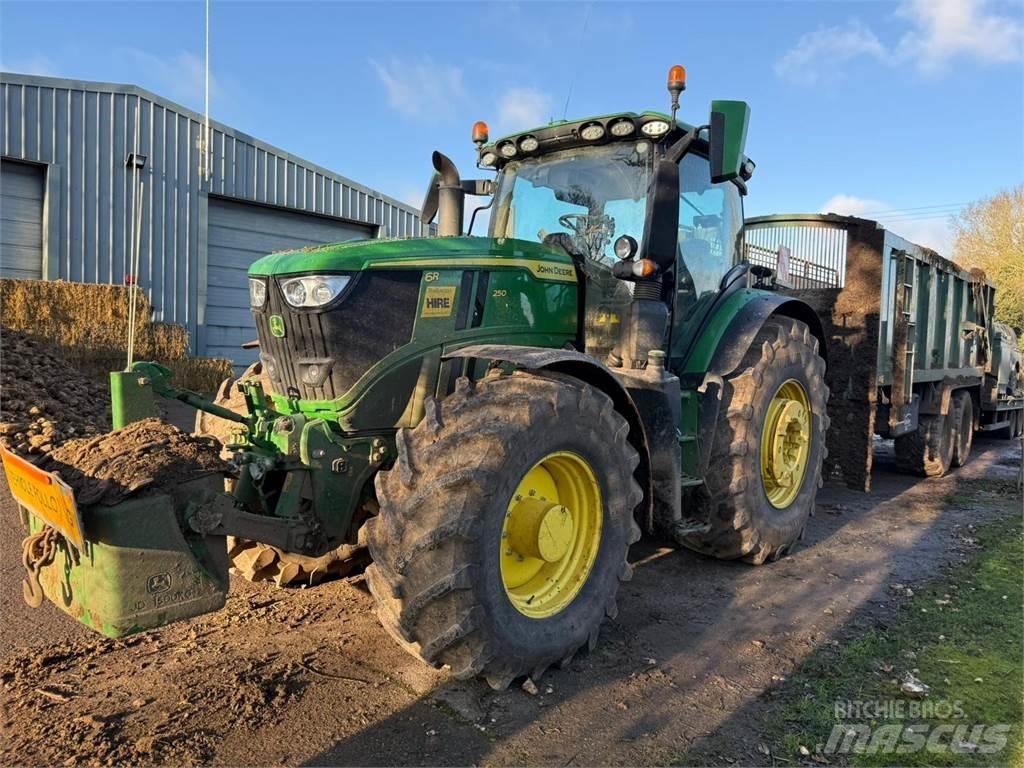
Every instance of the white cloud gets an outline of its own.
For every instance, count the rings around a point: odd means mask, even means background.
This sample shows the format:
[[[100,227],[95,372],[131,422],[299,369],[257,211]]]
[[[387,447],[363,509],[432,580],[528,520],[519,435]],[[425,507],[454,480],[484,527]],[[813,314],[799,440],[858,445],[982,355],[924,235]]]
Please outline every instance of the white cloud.
[[[900,55],[912,59],[922,70],[933,72],[941,69],[946,62],[957,56],[968,56],[987,63],[1003,63],[1021,61],[1024,42],[1024,22],[1019,14],[1016,19],[988,11],[985,0],[909,0],[901,5],[898,15],[909,20],[916,28],[904,36],[898,48]]]
[[[182,51],[170,58],[164,58],[136,48],[128,48],[123,51],[123,55],[135,70],[131,82],[190,108],[201,111],[204,105],[205,85],[205,63],[203,57],[188,51]],[[215,75],[215,62],[211,62],[210,88],[211,110],[224,96],[224,89],[220,80]]]
[[[892,206],[881,201],[842,194],[838,194],[826,201],[820,208],[820,212],[862,217],[879,221],[887,229],[912,242],[932,249],[948,258],[952,252],[953,237],[948,217],[944,215],[926,218],[911,218],[912,214],[898,212]]]
[[[538,127],[547,124],[551,118],[551,97],[543,92],[530,88],[518,87],[508,90],[502,97],[498,106],[497,131],[495,135]]]
[[[780,77],[804,85],[813,85],[819,81],[833,79],[840,75],[844,64],[855,58],[866,56],[882,61],[888,58],[887,51],[875,34],[859,21],[853,20],[842,26],[824,27],[802,35],[795,46],[776,62],[775,71]]]
[[[871,29],[858,20],[852,20],[843,26],[823,27],[801,36],[795,46],[778,59],[774,69],[780,77],[802,85],[810,85],[840,76],[849,61],[866,57],[888,65],[910,65],[927,74],[939,72],[952,58],[963,57],[990,64],[1019,62],[1024,58],[1024,16],[1005,16],[993,11],[991,0],[904,0],[895,14],[911,26],[891,48],[885,45]]]
[[[462,70],[456,66],[435,62],[430,56],[415,60],[392,58],[384,62],[373,60],[369,61],[386,89],[389,106],[409,117],[419,119],[442,119],[467,100]]]
[[[36,54],[24,59],[6,60],[0,61],[0,71],[21,74],[53,77],[59,75],[58,67],[53,60],[43,54]]]

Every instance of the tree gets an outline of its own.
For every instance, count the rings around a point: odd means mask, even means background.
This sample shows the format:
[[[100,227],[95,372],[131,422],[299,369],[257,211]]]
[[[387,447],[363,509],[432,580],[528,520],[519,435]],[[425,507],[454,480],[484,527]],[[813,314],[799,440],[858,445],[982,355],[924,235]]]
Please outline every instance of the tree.
[[[989,198],[984,198],[966,207],[954,220],[954,259],[965,268],[981,268],[996,287],[995,318],[1013,327],[1019,335],[1024,333],[1024,184],[1002,191]]]

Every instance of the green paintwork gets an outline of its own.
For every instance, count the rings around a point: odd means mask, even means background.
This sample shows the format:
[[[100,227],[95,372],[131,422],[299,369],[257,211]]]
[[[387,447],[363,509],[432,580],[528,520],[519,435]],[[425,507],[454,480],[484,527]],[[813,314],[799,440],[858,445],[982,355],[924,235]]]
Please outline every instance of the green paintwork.
[[[469,268],[476,264],[496,267],[501,265],[486,260],[523,260],[558,263],[572,270],[572,260],[564,254],[554,252],[537,243],[514,239],[494,239],[482,237],[453,237],[449,238],[423,238],[403,240],[374,240],[352,241],[272,254],[257,260],[249,269],[249,276],[276,276],[290,274],[365,270],[370,269],[433,269],[445,267]],[[523,265],[510,264],[510,268],[525,269]]]
[[[764,291],[752,289],[744,289],[733,294],[715,308],[714,313],[705,326],[701,335],[685,360],[670,357],[669,367],[678,375],[683,376],[687,374],[702,374],[709,370],[714,354],[723,343],[728,343],[726,336],[729,326],[737,315],[741,313],[745,305],[765,295],[773,295]]]
[[[750,109],[748,103],[742,101],[716,100],[711,103],[712,122],[720,119],[723,127],[719,135],[712,129],[711,149],[709,154],[720,157],[720,166],[718,174],[714,173],[714,161],[712,165],[712,182],[728,181],[738,177],[745,158],[743,151],[745,145],[750,116]]]
[[[220,609],[224,604],[228,585],[227,560],[223,540],[182,532],[177,520],[187,506],[219,490],[224,481],[216,475],[180,486],[172,495],[165,494],[128,500],[114,506],[94,506],[82,510],[86,536],[85,552],[77,553],[63,540],[58,547],[54,561],[40,571],[40,582],[47,598],[70,616],[108,637],[118,637]],[[22,515],[31,533],[40,530],[41,522],[27,511]]]
[[[437,391],[441,352],[479,343],[514,343],[531,346],[559,347],[576,339],[578,296],[575,271],[569,256],[551,251],[538,244],[520,240],[462,237],[388,241],[362,241],[278,254],[259,260],[250,269],[250,276],[278,276],[298,273],[350,271],[365,269],[408,269],[422,272],[416,320],[409,343],[380,358],[345,394],[334,400],[309,401],[272,394],[275,409],[283,413],[298,413],[327,419],[346,432],[387,429],[418,424],[423,401],[409,408],[409,400],[419,383],[424,395]],[[481,271],[490,273],[480,326],[456,329],[457,311],[437,317],[424,314],[427,289],[454,288],[454,305],[466,300],[461,293],[463,272],[469,268],[477,273],[468,291],[475,300]]]
[[[157,415],[157,412],[152,390],[147,379],[135,371],[110,372],[110,386],[113,430],[119,429],[130,423]]]

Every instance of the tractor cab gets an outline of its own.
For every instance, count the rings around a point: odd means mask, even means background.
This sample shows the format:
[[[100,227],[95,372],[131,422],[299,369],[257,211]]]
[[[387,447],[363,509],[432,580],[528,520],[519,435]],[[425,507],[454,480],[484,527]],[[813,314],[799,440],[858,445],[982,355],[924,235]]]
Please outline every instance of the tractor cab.
[[[617,367],[644,368],[651,349],[665,350],[671,361],[682,362],[696,330],[723,289],[722,280],[742,258],[743,195],[755,165],[742,154],[749,112],[744,102],[713,101],[709,124],[693,127],[674,118],[679,93],[685,86],[685,74],[673,69],[668,87],[673,96],[672,116],[656,112],[614,114],[561,122],[490,141],[485,123],[475,124],[472,137],[478,148],[478,168],[496,171],[496,180],[462,182],[450,161],[435,152],[436,173],[424,205],[424,219],[432,219],[441,194],[441,235],[461,234],[462,193],[493,195],[488,235],[493,239],[530,241],[571,257],[580,276],[581,303],[584,307],[581,338],[586,353]]]

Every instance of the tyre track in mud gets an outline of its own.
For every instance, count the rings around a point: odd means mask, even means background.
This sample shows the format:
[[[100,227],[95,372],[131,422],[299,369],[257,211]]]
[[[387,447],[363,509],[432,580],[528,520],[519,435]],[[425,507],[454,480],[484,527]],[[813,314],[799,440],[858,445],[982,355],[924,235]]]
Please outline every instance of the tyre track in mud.
[[[5,764],[471,764],[588,764],[665,763],[709,739],[729,745],[732,757],[745,764],[760,762],[753,725],[733,722],[730,716],[746,707],[771,706],[771,692],[815,647],[844,641],[892,614],[897,606],[888,584],[918,585],[971,554],[970,525],[1021,512],[1021,499],[1011,494],[1020,449],[1005,441],[978,440],[972,461],[949,477],[923,481],[891,473],[891,456],[877,456],[874,494],[864,496],[827,482],[801,548],[777,563],[759,568],[710,560],[657,541],[643,541],[631,551],[637,574],[621,591],[618,621],[604,624],[598,650],[544,676],[534,697],[517,688],[495,694],[482,682],[455,682],[404,654],[377,623],[361,583],[335,582],[304,590],[284,590],[234,579],[226,610],[120,641],[101,639],[48,604],[33,612],[21,603],[18,516],[4,486],[0,491],[3,656],[0,660],[0,756]]]

